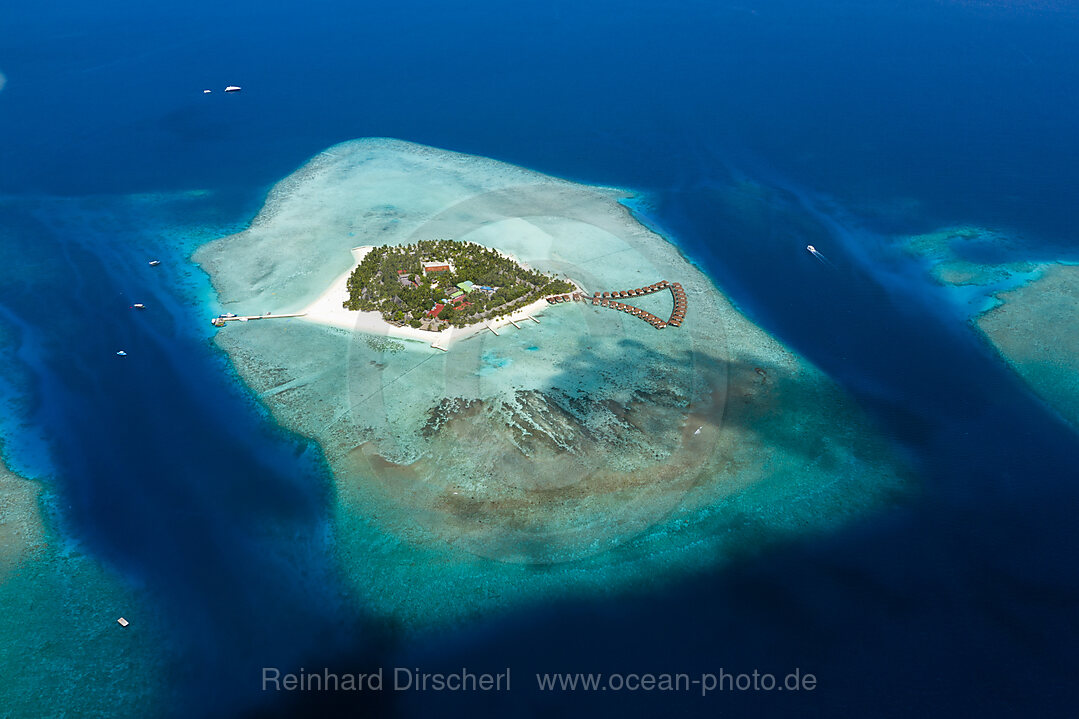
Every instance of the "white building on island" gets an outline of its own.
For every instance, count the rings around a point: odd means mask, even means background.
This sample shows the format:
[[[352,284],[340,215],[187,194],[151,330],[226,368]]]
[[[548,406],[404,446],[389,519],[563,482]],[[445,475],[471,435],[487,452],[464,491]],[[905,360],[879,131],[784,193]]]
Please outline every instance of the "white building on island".
[[[423,272],[425,276],[434,273],[453,271],[452,265],[447,261],[434,261],[430,262],[423,262]]]

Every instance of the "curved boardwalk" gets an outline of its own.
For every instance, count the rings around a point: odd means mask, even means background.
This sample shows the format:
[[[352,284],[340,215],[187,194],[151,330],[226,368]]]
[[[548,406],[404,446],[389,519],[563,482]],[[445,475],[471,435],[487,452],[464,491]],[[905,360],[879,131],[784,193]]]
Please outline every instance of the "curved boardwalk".
[[[665,280],[642,288],[609,292],[595,292],[592,298],[592,304],[619,310],[640,318],[648,322],[658,329],[662,329],[669,325],[680,326],[684,318],[687,304],[685,293],[680,283],[672,283]],[[664,320],[644,310],[616,301],[619,299],[643,296],[661,291],[668,288],[672,293],[674,301],[674,307],[670,318]]]

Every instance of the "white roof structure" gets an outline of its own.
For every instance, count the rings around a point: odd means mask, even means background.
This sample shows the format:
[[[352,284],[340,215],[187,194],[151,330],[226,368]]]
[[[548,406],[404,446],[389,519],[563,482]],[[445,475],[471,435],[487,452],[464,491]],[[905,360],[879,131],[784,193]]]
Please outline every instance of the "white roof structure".
[[[423,267],[423,271],[426,275],[426,273],[433,268],[448,267],[452,272],[454,269],[451,263],[447,261],[434,261],[432,262],[426,262],[422,263]]]

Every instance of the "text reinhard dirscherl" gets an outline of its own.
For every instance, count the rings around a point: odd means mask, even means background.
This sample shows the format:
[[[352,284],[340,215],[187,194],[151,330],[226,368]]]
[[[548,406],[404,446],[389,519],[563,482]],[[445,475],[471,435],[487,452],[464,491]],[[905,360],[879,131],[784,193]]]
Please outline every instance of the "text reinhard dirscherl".
[[[702,697],[718,691],[788,691],[811,692],[818,687],[816,675],[797,669],[785,675],[758,672],[733,674],[721,669],[716,673],[707,672],[697,675],[682,673],[658,673],[598,674],[566,673],[536,674],[536,687],[542,692],[649,691],[699,692]],[[395,667],[390,672],[380,668],[367,674],[335,673],[326,668],[319,671],[307,671],[302,668],[297,672],[283,673],[277,667],[262,668],[262,691],[385,691],[511,691],[511,671],[509,667],[498,673],[477,673],[463,667],[460,671],[429,673],[416,668]]]
[[[423,672],[419,669],[400,667],[393,668],[392,675],[387,675],[381,667],[368,674],[340,673],[331,672],[328,668],[313,672],[301,668],[298,672],[283,673],[277,668],[265,666],[262,670],[262,691],[362,691],[379,692],[385,689],[396,691],[510,691],[510,669],[497,673],[475,673],[463,667],[460,671],[432,673]]]

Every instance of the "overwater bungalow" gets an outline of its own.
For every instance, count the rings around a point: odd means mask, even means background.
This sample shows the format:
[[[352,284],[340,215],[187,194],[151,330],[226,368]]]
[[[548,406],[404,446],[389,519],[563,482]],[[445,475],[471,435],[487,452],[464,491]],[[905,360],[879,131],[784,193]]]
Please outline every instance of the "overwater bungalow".
[[[621,311],[644,320],[658,329],[663,329],[669,324],[676,327],[680,326],[685,314],[687,302],[685,294],[680,283],[673,283],[663,280],[640,288],[599,292],[595,292],[592,296],[592,304]],[[649,312],[640,308],[617,301],[618,299],[643,296],[668,288],[672,293],[674,304],[669,320],[664,320]],[[570,297],[575,300],[580,297],[581,293],[565,296],[567,302]]]

